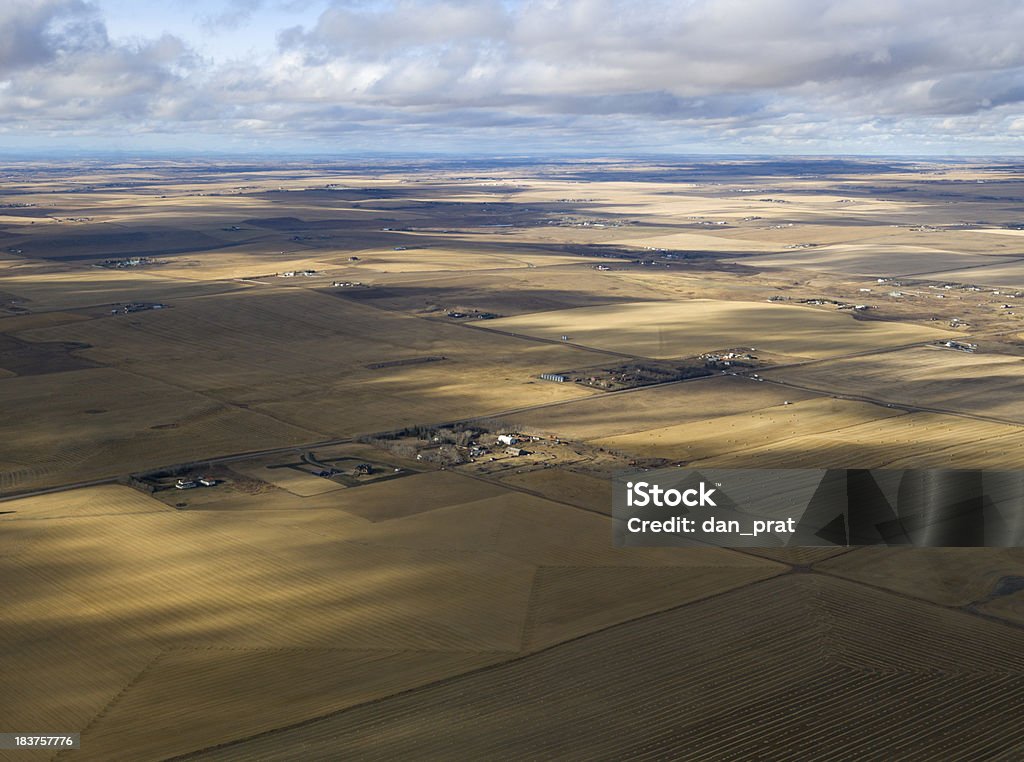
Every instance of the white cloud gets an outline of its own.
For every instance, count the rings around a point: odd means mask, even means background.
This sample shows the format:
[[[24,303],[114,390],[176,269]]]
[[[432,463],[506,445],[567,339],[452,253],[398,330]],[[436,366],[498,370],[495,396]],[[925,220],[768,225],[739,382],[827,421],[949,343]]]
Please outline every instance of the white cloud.
[[[878,145],[884,136],[890,145],[976,142],[1012,150],[1021,143],[1019,111],[1024,98],[1024,6],[1016,0],[991,0],[980,8],[955,0],[665,0],[626,4],[609,0],[480,0],[387,0],[330,2],[314,21],[278,29],[278,50],[223,63],[198,56],[187,39],[154,31],[149,40],[112,41],[96,8],[79,0],[13,0],[0,11],[0,101],[0,115],[7,131],[42,129],[57,132],[70,119],[78,130],[130,123],[133,130],[215,134],[260,133],[281,141],[364,134],[366,141],[420,140],[424,130],[448,130],[433,140],[458,145],[571,146],[599,138],[613,147],[689,145],[693,140],[724,151],[730,142],[792,147]],[[229,0],[209,11],[199,26],[251,24],[269,5],[259,0]]]

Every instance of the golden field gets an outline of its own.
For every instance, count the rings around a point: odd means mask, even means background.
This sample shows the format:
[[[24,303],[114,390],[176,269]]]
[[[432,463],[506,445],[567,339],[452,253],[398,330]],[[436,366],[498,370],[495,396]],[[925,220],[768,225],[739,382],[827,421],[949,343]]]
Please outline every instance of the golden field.
[[[5,502],[0,528],[9,542],[0,562],[11,591],[1,632],[8,695],[19,697],[4,713],[17,726],[40,722],[83,730],[83,758],[154,758],[184,752],[373,699],[510,658],[608,625],[780,573],[783,566],[728,551],[709,549],[680,555],[664,549],[638,554],[612,549],[602,517],[459,476],[430,473],[341,491],[340,501],[322,496],[278,504],[273,492],[250,497],[250,510],[175,510],[125,487],[101,487]]]
[[[737,348],[754,348],[795,357],[818,358],[946,338],[953,334],[933,327],[855,320],[851,315],[780,304],[697,299],[675,302],[646,302],[619,304],[609,307],[586,307],[562,311],[537,313],[492,321],[492,327],[513,333],[558,340],[564,334],[574,344],[653,358],[687,357],[710,351]]]
[[[706,758],[707,749],[750,760],[769,747],[785,758],[807,759],[830,738],[835,760],[887,759],[893,745],[919,743],[922,759],[1019,759],[1024,559],[1017,549],[763,548],[613,548],[609,474],[628,468],[690,462],[699,467],[1020,468],[1024,460],[1022,316],[1014,306],[1024,243],[1002,196],[1024,195],[1024,180],[1011,165],[838,162],[835,167],[749,160],[647,164],[624,160],[467,167],[438,160],[420,165],[210,165],[199,162],[44,167],[0,179],[0,326],[0,569],[6,600],[0,626],[1,729],[81,732],[83,748],[55,759],[540,758]],[[687,380],[613,391],[538,376],[646,363],[753,346],[758,360]],[[522,456],[497,445],[498,432],[522,434]],[[176,491],[176,478],[213,477],[216,486]],[[928,346],[951,339],[978,345],[976,353]],[[0,759],[54,759],[47,751],[0,753]],[[474,456],[460,438],[468,430],[488,447]],[[835,308],[869,303],[863,314]]]
[[[912,747],[927,755],[960,760],[983,748],[990,759],[1012,759],[1020,746],[1014,730],[1000,721],[1017,715],[1016,696],[1021,687],[1020,630],[963,613],[900,598],[822,575],[801,575],[778,578],[551,648],[535,656],[462,676],[322,718],[301,727],[251,738],[197,756],[202,760],[288,759],[297,747],[313,757],[337,755],[367,759],[529,756],[539,752],[552,757],[620,758],[641,750],[653,758],[676,756],[703,760],[724,754],[747,755],[766,746],[791,759],[805,758],[830,745],[839,759],[881,758],[896,748]],[[846,728],[841,749],[834,749],[837,730]],[[740,702],[744,717],[731,711]]]
[[[882,421],[900,413],[891,409],[869,404],[825,398],[818,398],[785,405],[762,408],[751,412],[724,416],[594,440],[597,445],[646,457],[656,457],[685,461],[695,461],[758,448],[779,446],[798,431],[802,437],[824,432],[840,437],[845,429],[870,422]]]
[[[1019,404],[1024,385],[1024,357],[995,353],[968,353],[937,347],[921,347],[851,359],[841,359],[801,368],[791,368],[765,373],[767,379],[793,383],[811,389],[868,397],[884,402],[959,412],[1024,424],[1024,411]]]

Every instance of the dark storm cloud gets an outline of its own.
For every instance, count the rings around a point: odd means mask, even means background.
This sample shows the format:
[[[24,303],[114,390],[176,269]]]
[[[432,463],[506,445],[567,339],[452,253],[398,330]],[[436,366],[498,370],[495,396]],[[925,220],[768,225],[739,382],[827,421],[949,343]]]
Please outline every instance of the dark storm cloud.
[[[277,49],[263,56],[217,64],[197,58],[183,41],[156,33],[149,42],[113,43],[92,7],[76,0],[17,1],[0,13],[0,111],[10,120],[45,120],[135,118],[134,129],[233,131],[314,137],[353,132],[353,125],[374,125],[380,136],[447,124],[459,140],[471,140],[475,130],[522,131],[533,139],[574,140],[573,135],[618,135],[623,143],[669,144],[676,139],[763,143],[766,147],[840,141],[877,145],[879,141],[941,139],[1018,144],[1024,88],[1024,2],[994,0],[975,6],[949,0],[680,0],[626,3],[603,0],[384,0],[331,2],[314,22],[280,29]],[[209,24],[231,26],[258,15],[266,4],[257,0],[229,0],[204,16]]]

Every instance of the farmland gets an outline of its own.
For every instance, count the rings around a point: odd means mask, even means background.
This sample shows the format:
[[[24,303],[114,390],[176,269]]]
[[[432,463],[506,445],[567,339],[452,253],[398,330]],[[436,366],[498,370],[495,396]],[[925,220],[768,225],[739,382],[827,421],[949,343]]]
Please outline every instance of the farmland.
[[[720,467],[737,467],[746,463],[758,468],[804,467],[809,468],[976,468],[1015,469],[1021,461],[1024,431],[1018,426],[928,413],[911,413],[817,434],[798,434],[775,443],[708,457],[702,464]]]
[[[938,339],[951,335],[939,329],[901,324],[856,321],[849,315],[822,312],[803,307],[736,301],[689,300],[682,302],[646,302],[538,313],[493,321],[489,327],[532,336],[555,339],[564,335],[577,344],[647,357],[663,358],[692,356],[703,352],[738,347],[752,347],[794,357],[817,358]]]
[[[852,360],[838,360],[804,368],[794,368],[766,373],[767,378],[790,382],[809,388],[833,390],[845,394],[867,396],[886,402],[947,410],[1024,423],[1024,412],[1019,404],[1024,386],[1024,357],[993,352],[981,354],[958,352],[935,347],[920,347],[896,352],[871,355]]]
[[[8,600],[0,627],[1,729],[81,732],[80,759],[545,758],[708,758],[707,748],[733,759],[812,758],[828,738],[836,760],[889,759],[892,747],[917,748],[922,759],[1019,759],[1024,560],[1017,549],[613,548],[610,475],[639,467],[1020,469],[1024,461],[1024,293],[1015,292],[1024,245],[1010,199],[1024,197],[1024,176],[1011,164],[813,160],[506,162],[386,160],[342,163],[189,162],[10,166],[0,185],[0,467],[0,573]],[[37,750],[16,759],[53,758]]]
[[[431,473],[352,489],[350,501],[277,503],[273,491],[252,498],[249,510],[176,510],[126,487],[101,487],[10,502],[0,522],[13,550],[0,556],[3,575],[14,586],[2,632],[5,643],[25,645],[4,651],[4,673],[32,672],[31,683],[12,685],[20,699],[5,715],[20,723],[45,720],[54,726],[84,728],[88,758],[161,756],[227,740],[224,729],[251,734],[331,709],[340,709],[501,660],[602,627],[781,572],[781,565],[713,548],[682,556],[663,550],[638,556],[609,547],[605,522],[593,514],[451,474]],[[88,677],[101,653],[119,654],[119,668]],[[61,654],[74,653],[79,674],[61,671]],[[74,697],[54,706],[49,697],[74,684]],[[182,721],[195,729],[185,736],[169,732]],[[71,610],[82,618],[53,619],[53,612]],[[294,693],[283,715],[278,697]]]
[[[755,260],[759,265],[841,273],[850,275],[899,277],[930,273],[942,278],[941,271],[963,268],[999,268],[1007,264],[996,257],[976,254],[904,244],[868,243],[839,244],[803,249],[799,251],[759,256]]]
[[[957,759],[968,758],[972,749],[984,748],[993,759],[1003,752],[1009,760],[1019,748],[1019,738],[997,720],[1016,714],[1015,695],[1020,689],[1019,631],[1003,625],[987,627],[968,615],[897,600],[841,582],[807,579],[773,581],[641,620],[545,651],[532,659],[514,662],[328,717],[299,729],[255,738],[200,756],[208,760],[285,759],[300,742],[309,754],[332,753],[381,760],[410,755],[487,757],[500,754],[527,755],[540,748],[550,755],[614,759],[642,745],[654,756],[678,755],[708,759],[707,749],[743,751],[757,740],[797,759],[835,738],[832,723],[855,721],[876,732],[851,732],[840,758],[857,760],[928,738],[935,748],[924,751]],[[978,700],[943,703],[925,717],[911,704],[948,691],[967,698],[991,695],[993,703],[983,707]],[[824,719],[808,728],[800,718],[806,711]],[[761,595],[773,600],[772,608],[762,611]],[[925,735],[937,718],[943,731]],[[670,708],[682,704],[690,708],[681,716]],[[743,695],[742,714],[736,714],[737,695]],[[605,666],[602,670],[586,670],[595,660]],[[926,668],[941,663],[943,672]],[[509,733],[510,725],[527,732]],[[638,711],[661,706],[665,711]],[[381,737],[381,725],[392,731]]]
[[[702,460],[732,452],[743,452],[760,447],[774,448],[798,430],[802,435],[812,435],[823,430],[838,434],[848,428],[875,421],[882,421],[898,414],[894,410],[862,403],[819,398],[785,405],[758,409],[752,412],[719,417],[596,440],[595,443],[613,449],[621,449],[644,456],[653,456],[687,461]]]
[[[794,401],[816,397],[814,393],[783,388],[768,384],[759,384],[749,379],[725,375],[696,380],[691,382],[639,389],[629,393],[628,405],[623,405],[619,395],[598,395],[571,402],[549,406],[537,411],[518,414],[511,421],[529,429],[558,433],[573,439],[586,440],[658,428],[665,425],[667,416],[677,424],[781,405],[788,400]]]

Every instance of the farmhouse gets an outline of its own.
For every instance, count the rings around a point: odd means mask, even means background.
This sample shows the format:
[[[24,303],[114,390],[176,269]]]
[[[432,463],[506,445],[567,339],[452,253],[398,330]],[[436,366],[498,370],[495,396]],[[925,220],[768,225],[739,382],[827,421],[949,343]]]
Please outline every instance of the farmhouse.
[[[116,308],[111,310],[111,314],[116,314],[119,312],[126,314],[150,310],[156,310],[163,309],[165,305],[161,303],[130,303],[124,305],[119,309]]]
[[[961,342],[953,340],[947,340],[938,343],[940,344],[938,345],[951,349],[968,352],[975,352],[977,348],[977,344],[966,342]]]

